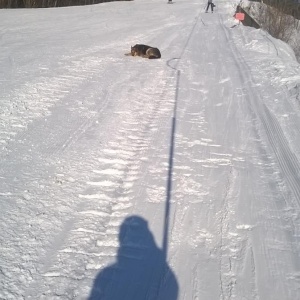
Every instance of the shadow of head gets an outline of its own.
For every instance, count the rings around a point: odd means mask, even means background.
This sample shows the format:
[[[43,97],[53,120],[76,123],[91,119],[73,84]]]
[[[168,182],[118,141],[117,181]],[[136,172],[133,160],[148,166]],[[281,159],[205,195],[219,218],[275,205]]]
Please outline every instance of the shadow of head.
[[[175,276],[165,260],[165,256],[161,249],[157,247],[153,235],[149,229],[147,221],[139,216],[130,216],[124,220],[120,227],[119,236],[119,248],[116,262],[100,271],[95,280],[89,300],[103,299],[116,300],[127,299],[134,300],[149,299],[153,300],[164,299],[173,300],[177,299],[178,289],[177,281]]]
[[[153,236],[148,227],[148,222],[144,219],[138,216],[130,216],[124,220],[120,227],[119,236],[119,242],[120,246],[119,251],[124,247],[128,247],[132,249],[139,249],[139,247],[142,249],[147,249],[156,248]]]

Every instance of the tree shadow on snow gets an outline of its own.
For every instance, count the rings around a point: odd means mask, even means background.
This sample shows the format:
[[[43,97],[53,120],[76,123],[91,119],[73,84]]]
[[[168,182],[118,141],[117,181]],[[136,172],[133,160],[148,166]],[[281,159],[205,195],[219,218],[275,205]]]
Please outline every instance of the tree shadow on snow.
[[[178,295],[178,284],[175,276],[165,259],[166,255],[161,249],[157,247],[152,234],[148,227],[147,221],[138,216],[130,216],[124,220],[120,228],[119,237],[119,241],[120,245],[118,251],[117,262],[112,265],[105,268],[97,275],[90,295],[89,300],[151,300],[176,300]]]

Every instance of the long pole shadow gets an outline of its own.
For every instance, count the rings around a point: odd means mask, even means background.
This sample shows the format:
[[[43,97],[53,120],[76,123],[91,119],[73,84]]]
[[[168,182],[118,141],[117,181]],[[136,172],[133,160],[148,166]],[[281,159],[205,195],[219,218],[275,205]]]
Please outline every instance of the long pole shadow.
[[[120,228],[119,239],[119,245],[117,260],[115,263],[101,270],[95,279],[89,300],[119,300],[123,299],[138,300],[146,299],[153,300],[177,300],[179,287],[174,273],[168,265],[167,260],[169,238],[170,216],[171,201],[173,184],[173,176],[177,114],[181,73],[178,67],[179,62],[188,44],[200,16],[198,16],[179,58],[172,58],[167,62],[167,66],[173,70],[176,77],[175,102],[173,112],[171,129],[168,168],[168,173],[165,210],[164,217],[163,240],[162,249],[158,249],[153,236],[148,227],[148,222],[139,216],[132,216],[125,219]]]
[[[173,172],[174,159],[175,141],[176,126],[177,116],[177,108],[178,94],[180,78],[181,72],[175,68],[170,65],[170,61],[177,60],[177,58],[172,58],[174,59],[169,60],[167,64],[168,66],[176,71],[176,83],[175,98],[175,102],[173,112],[171,131],[170,146],[168,166],[168,177],[167,181],[166,200],[164,219],[163,242],[162,250],[166,261],[167,258],[168,249],[169,235],[170,216],[171,196],[172,192]]]
[[[172,189],[176,126],[178,93],[180,78],[180,71],[176,69],[178,63],[176,57],[168,62],[168,66],[174,70],[176,75],[176,82],[175,101],[173,113],[171,130],[168,167],[168,174],[164,220],[163,245],[161,250],[155,244],[154,238],[148,227],[148,222],[139,216],[131,216],[125,219],[120,228],[119,237],[119,245],[117,260],[115,263],[101,270],[95,279],[93,287],[88,300],[119,300],[123,299],[138,300],[146,299],[157,300],[176,300],[178,296],[178,284],[175,275],[167,263],[171,199]],[[171,66],[171,61],[175,61],[175,67]]]
[[[164,254],[165,260],[167,260],[168,249],[169,235],[170,217],[171,197],[172,193],[173,171],[174,160],[175,144],[175,140],[177,117],[177,110],[179,98],[179,90],[180,86],[181,72],[178,68],[179,63],[188,45],[195,30],[197,24],[200,17],[200,11],[197,17],[196,17],[191,31],[183,48],[179,57],[170,59],[167,62],[167,66],[172,69],[175,73],[176,78],[175,99],[174,107],[173,112],[171,132],[170,145],[169,157],[168,166],[168,177],[167,182],[166,201],[164,218],[163,241],[163,245],[162,250]],[[171,63],[175,61],[174,65]]]

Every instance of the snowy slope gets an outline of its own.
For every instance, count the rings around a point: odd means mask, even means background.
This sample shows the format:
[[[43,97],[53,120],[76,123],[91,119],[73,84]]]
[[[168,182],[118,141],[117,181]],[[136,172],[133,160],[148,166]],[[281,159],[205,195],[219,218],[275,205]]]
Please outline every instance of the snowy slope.
[[[105,3],[93,6],[26,10],[0,10],[0,145],[1,149],[0,200],[0,299],[181,299],[258,299],[267,300],[300,299],[300,67],[288,46],[263,32],[237,24],[232,17],[235,10],[234,2],[219,0],[214,14],[204,12],[206,1],[187,0],[168,5],[162,0],[137,0],[130,2]],[[159,47],[163,59],[151,60],[123,55],[137,42]]]

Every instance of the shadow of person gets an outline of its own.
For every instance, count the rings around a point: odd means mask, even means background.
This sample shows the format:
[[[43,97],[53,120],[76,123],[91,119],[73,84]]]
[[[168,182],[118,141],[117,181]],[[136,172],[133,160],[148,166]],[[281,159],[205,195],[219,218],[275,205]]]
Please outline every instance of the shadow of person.
[[[130,216],[124,220],[120,228],[119,237],[120,246],[118,250],[118,255],[116,263],[103,269],[96,277],[91,293],[88,300],[142,300],[176,300],[178,293],[178,284],[175,276],[165,260],[166,255],[156,245],[153,236],[148,227],[147,221],[138,216]]]

